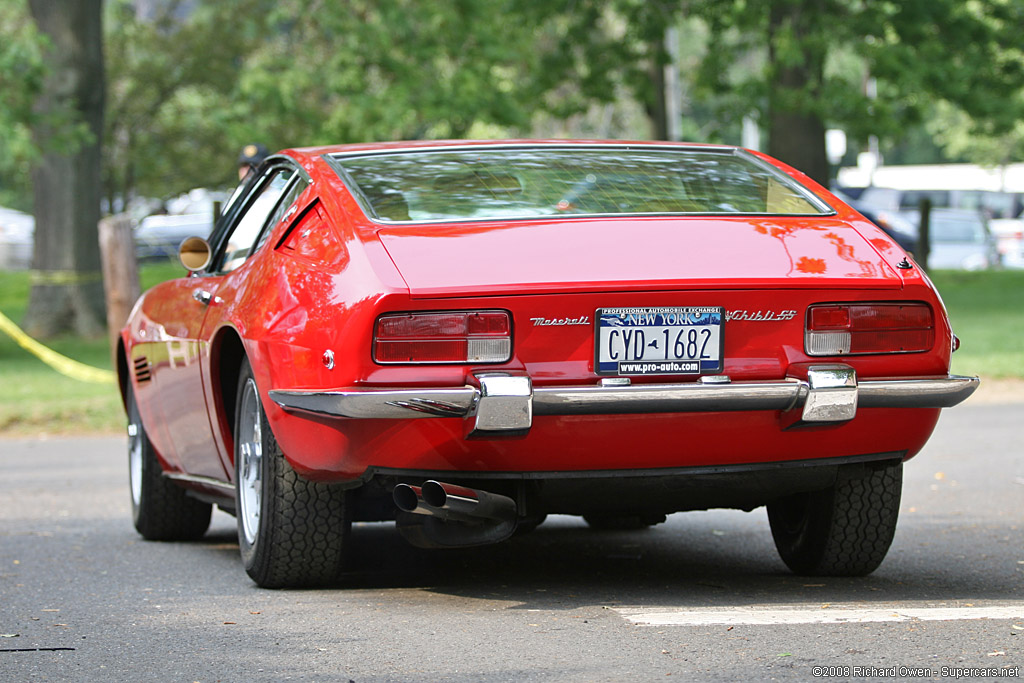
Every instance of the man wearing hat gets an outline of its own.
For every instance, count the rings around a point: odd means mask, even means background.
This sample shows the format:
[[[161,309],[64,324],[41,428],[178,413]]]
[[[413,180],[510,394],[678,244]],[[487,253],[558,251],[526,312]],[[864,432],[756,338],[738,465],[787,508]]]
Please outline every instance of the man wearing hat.
[[[256,143],[247,145],[241,150],[238,161],[239,169],[239,180],[243,180],[258,167],[269,154],[268,149],[263,144]]]

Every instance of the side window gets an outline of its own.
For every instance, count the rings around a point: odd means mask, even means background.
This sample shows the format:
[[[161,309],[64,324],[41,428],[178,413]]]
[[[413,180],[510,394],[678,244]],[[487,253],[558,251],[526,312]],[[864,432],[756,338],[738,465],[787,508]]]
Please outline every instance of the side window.
[[[284,219],[293,217],[298,207],[294,206],[300,195],[309,187],[309,182],[299,177],[287,191],[266,223],[256,243],[251,252],[255,253],[266,241],[275,226]]]
[[[255,249],[256,241],[268,219],[286,190],[289,182],[295,173],[293,169],[277,169],[272,171],[259,185],[249,200],[248,204],[231,229],[222,253],[220,272],[229,272],[241,265]]]

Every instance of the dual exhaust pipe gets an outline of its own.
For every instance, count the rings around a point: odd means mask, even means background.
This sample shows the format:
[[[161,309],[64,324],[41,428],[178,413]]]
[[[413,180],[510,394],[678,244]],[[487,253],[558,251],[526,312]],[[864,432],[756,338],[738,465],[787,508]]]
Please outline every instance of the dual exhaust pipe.
[[[396,505],[402,511],[413,514],[426,515],[445,521],[468,523],[501,523],[514,522],[517,518],[517,507],[514,500],[502,495],[447,483],[430,480],[419,486],[400,484],[396,485],[393,491],[393,498]]]

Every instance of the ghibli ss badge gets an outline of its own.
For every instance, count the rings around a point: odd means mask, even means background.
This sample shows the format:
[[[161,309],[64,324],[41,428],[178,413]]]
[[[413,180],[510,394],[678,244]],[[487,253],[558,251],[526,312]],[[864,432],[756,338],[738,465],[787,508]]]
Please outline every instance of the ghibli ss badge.
[[[550,319],[542,317],[535,317],[531,319],[533,326],[559,326],[582,325],[591,325],[592,323],[590,316],[583,316],[576,318],[554,318]]]
[[[791,320],[797,315],[797,311],[793,310],[784,310],[779,312],[768,310],[761,311],[734,310],[726,312],[726,320],[749,321],[762,321],[766,322],[775,321],[786,321]]]

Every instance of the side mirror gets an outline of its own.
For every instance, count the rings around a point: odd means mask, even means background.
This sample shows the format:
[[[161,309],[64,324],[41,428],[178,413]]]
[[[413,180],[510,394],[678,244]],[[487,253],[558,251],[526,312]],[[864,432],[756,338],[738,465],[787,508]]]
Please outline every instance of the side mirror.
[[[184,240],[179,248],[179,258],[184,267],[191,272],[201,271],[209,265],[212,254],[210,245],[206,240],[200,237],[189,237]]]

